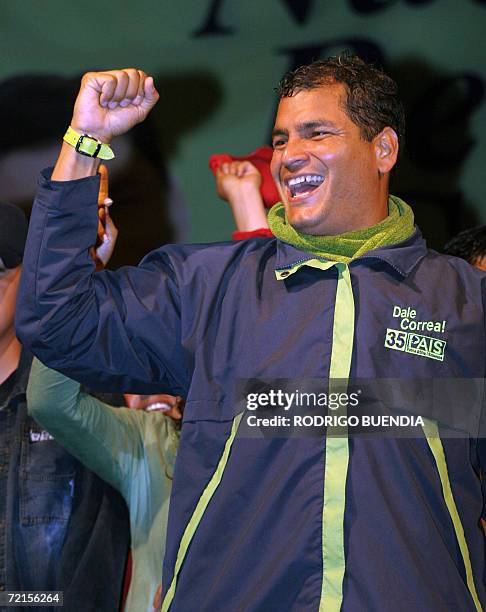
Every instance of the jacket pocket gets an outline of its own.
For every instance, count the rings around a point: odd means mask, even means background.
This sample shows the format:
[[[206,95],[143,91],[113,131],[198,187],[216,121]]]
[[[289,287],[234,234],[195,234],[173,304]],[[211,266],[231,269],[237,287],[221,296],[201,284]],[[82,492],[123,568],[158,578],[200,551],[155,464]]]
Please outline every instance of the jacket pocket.
[[[70,516],[74,491],[74,480],[77,462],[75,458],[69,454],[43,429],[33,419],[28,419],[25,425],[22,438],[19,480],[20,494],[20,503],[19,508],[21,525],[31,525],[43,523],[62,522],[67,522]]]
[[[211,399],[188,399],[185,404],[183,418],[183,423],[188,422],[229,422],[233,420],[236,415],[243,411],[241,407],[222,399],[215,398]]]

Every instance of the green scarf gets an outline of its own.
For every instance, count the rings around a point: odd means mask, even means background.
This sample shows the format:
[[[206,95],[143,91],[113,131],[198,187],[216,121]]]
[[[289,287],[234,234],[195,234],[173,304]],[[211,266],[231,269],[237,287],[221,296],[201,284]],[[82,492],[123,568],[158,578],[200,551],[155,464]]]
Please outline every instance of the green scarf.
[[[388,215],[382,222],[370,227],[332,236],[312,235],[298,232],[287,221],[283,203],[278,203],[272,207],[268,215],[269,226],[275,236],[284,242],[315,255],[322,257],[328,260],[347,263],[368,252],[379,247],[394,244],[406,239],[414,232],[414,217],[412,209],[403,201],[397,197],[390,195],[388,201]]]

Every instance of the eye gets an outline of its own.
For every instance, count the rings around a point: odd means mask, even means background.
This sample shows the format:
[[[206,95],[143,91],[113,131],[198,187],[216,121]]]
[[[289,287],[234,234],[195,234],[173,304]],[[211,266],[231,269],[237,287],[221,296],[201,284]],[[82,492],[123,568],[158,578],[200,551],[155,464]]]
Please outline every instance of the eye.
[[[282,148],[286,144],[287,140],[281,137],[278,137],[273,140],[272,145],[274,149]]]
[[[332,133],[327,130],[323,129],[318,129],[320,130],[316,130],[311,133],[311,138],[316,139],[322,138]]]

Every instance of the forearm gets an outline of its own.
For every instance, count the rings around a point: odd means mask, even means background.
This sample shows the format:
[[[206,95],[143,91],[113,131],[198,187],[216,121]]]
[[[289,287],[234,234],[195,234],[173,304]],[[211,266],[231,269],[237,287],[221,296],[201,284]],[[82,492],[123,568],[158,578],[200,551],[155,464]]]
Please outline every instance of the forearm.
[[[49,181],[46,173],[41,179],[39,191],[33,207],[23,262],[23,269],[17,302],[17,334],[22,343],[29,348],[45,362],[55,366],[51,355],[57,351],[69,353],[69,327],[76,323],[70,320],[76,313],[76,300],[79,308],[80,294],[89,290],[95,266],[88,249],[95,243],[98,222],[97,199],[99,180],[93,177],[70,183]],[[50,346],[45,337],[54,333],[58,340]],[[57,317],[61,318],[59,324],[53,328]],[[59,310],[62,305],[64,314]]]
[[[57,181],[61,181],[74,180],[96,175],[100,164],[99,159],[86,156],[79,153],[69,144],[63,142],[60,153],[52,174],[52,180]]]
[[[234,190],[228,197],[228,201],[232,210],[236,226],[238,231],[246,232],[264,228],[268,228],[268,224],[263,202],[259,190],[252,186],[241,185],[238,190]]]
[[[140,434],[136,421],[128,411],[115,409],[80,391],[80,384],[57,372],[46,367],[39,360],[33,359],[27,392],[28,413],[44,427],[48,430],[53,437],[86,466],[119,490],[123,489],[123,483],[130,471],[132,461],[143,451]]]

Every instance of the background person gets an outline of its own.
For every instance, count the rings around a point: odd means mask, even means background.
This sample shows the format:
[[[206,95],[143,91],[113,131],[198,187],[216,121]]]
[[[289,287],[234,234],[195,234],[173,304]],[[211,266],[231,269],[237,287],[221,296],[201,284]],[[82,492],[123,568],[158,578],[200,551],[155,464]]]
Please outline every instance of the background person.
[[[15,336],[14,315],[28,223],[24,213],[14,205],[0,202],[0,495],[0,590],[5,591],[63,591],[65,610],[113,612],[119,606],[129,537],[128,517],[125,504],[119,493],[87,469],[61,446],[27,411],[26,389],[32,357]],[[53,396],[51,409],[57,410],[57,400]]]
[[[444,247],[444,253],[450,255],[464,259],[470,264],[482,271],[486,271],[486,226],[482,225],[464,230],[450,240]],[[481,449],[481,453],[486,456],[486,439],[482,436],[478,443]],[[486,482],[484,478],[484,468],[481,474],[483,488],[485,491],[485,500],[486,498]],[[483,529],[486,531],[486,510],[482,518]]]
[[[248,155],[239,157],[225,153],[211,155],[209,159],[209,166],[216,180],[216,189],[219,196],[230,204],[236,228],[232,235],[233,239],[238,240],[256,237],[269,237],[273,235],[268,227],[266,209],[270,209],[280,198],[276,185],[271,174],[270,163],[272,155],[271,147],[261,146]]]
[[[70,453],[101,478],[121,493],[129,508],[132,559],[131,580],[124,610],[136,612],[152,612],[154,599],[161,579],[161,570],[164,553],[168,510],[175,458],[179,439],[179,428],[176,422],[181,419],[181,399],[166,395],[144,396],[127,395],[127,404],[132,408],[114,408],[81,391],[78,383],[51,369],[34,359],[27,392],[29,414],[38,422]]]
[[[474,266],[481,270],[486,270],[486,225],[476,227],[467,229],[461,232],[447,243],[444,248],[444,253],[464,259]]]

